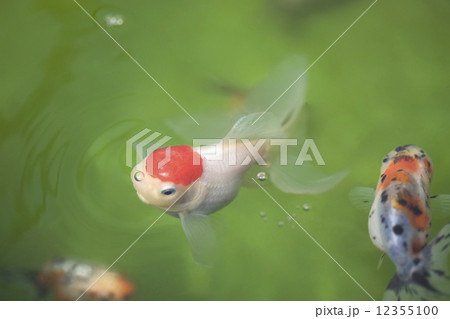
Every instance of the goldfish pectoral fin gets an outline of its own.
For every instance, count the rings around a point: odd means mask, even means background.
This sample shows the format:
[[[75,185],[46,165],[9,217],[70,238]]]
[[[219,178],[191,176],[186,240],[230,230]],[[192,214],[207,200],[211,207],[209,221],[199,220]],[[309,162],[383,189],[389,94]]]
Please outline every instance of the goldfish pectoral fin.
[[[438,212],[444,216],[450,216],[450,194],[440,194],[431,197],[431,206],[433,213]]]
[[[385,253],[382,253],[379,259],[377,266],[377,270],[378,270],[380,269],[384,259],[385,255]]]
[[[291,164],[287,165],[276,164],[271,164],[269,171],[269,178],[274,185],[281,190],[288,193],[303,194],[315,194],[324,192],[334,187],[346,177],[349,171],[349,170],[345,169],[332,175],[325,175],[317,166],[312,164],[296,165]]]
[[[217,241],[215,233],[210,220],[209,216],[201,214],[189,213],[184,214],[180,214],[180,217],[183,229],[190,244],[194,260],[201,266],[207,268],[211,268],[214,264],[218,257],[217,246]]]
[[[368,213],[370,210],[375,198],[375,190],[374,188],[366,187],[356,187],[351,190],[349,194],[349,198],[352,204],[357,208],[363,211]]]

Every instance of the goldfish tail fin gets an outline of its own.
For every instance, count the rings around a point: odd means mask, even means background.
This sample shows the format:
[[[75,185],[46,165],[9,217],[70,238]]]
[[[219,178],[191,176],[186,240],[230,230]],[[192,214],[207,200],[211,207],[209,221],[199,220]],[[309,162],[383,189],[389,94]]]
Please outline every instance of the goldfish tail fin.
[[[285,138],[289,130],[298,116],[305,102],[306,88],[306,59],[302,56],[294,55],[287,58],[270,73],[267,78],[257,85],[249,94],[242,104],[241,109],[240,116],[224,139],[254,139]]]
[[[226,138],[234,139],[247,138],[245,139],[260,138],[283,137],[288,127],[292,126],[293,122],[297,117],[304,104],[306,87],[306,58],[299,55],[292,55],[283,60],[263,81],[259,83],[250,91],[242,102],[237,108],[224,110],[216,109],[194,115],[202,125],[197,125],[189,118],[184,115],[174,119],[166,120],[167,125],[179,136],[185,138],[200,138],[219,139],[226,135]],[[211,119],[219,119],[219,121],[211,121]],[[232,125],[231,132],[228,128]]]
[[[327,175],[322,172],[317,165],[310,162],[312,158],[307,152],[312,152],[316,159],[317,164],[324,165],[323,160],[313,140],[309,139],[304,141],[302,149],[297,153],[298,157],[294,157],[277,151],[292,149],[298,143],[296,131],[304,131],[304,125],[298,123],[302,118],[300,113],[305,102],[306,82],[305,72],[306,60],[301,56],[292,56],[279,65],[269,77],[254,89],[243,103],[245,110],[249,113],[240,117],[223,140],[237,139],[264,140],[264,157],[269,162],[267,168],[270,181],[281,190],[288,193],[303,194],[314,194],[323,192],[332,188],[337,184],[347,175],[348,171],[344,170],[332,175]],[[289,157],[285,164],[284,156]]]
[[[209,216],[201,214],[191,213],[180,214],[181,223],[186,236],[191,246],[192,253],[195,261],[201,266],[207,268],[212,268],[218,256],[217,251],[217,242],[215,233],[210,220]]]
[[[287,165],[282,165],[278,158],[269,164],[269,177],[272,183],[278,188],[284,192],[298,194],[316,194],[324,192],[334,187],[346,177],[349,171],[347,168],[331,175],[324,174],[317,165],[311,163],[300,165],[295,164],[295,158],[289,157]]]
[[[393,277],[383,297],[384,300],[450,300],[450,274],[448,260],[450,249],[450,223],[447,223],[441,230],[431,243],[424,248],[421,253],[419,259],[417,259],[418,265],[412,269],[410,277],[402,280],[397,274]]]
[[[291,55],[286,58],[272,71],[268,75],[265,79],[252,89],[242,103],[241,112],[248,114],[256,113],[257,117],[252,121],[255,126],[259,121],[267,125],[285,129],[289,128],[297,118],[305,102],[307,82],[306,73],[307,61],[305,57],[301,55]]]
[[[261,168],[267,169],[270,181],[278,188],[284,192],[298,194],[315,194],[324,192],[334,187],[348,174],[349,170],[345,169],[334,174],[330,175],[323,173],[319,166],[325,164],[317,147],[312,139],[305,140],[301,150],[295,147],[297,140],[287,138],[287,128],[283,127],[275,115],[267,113],[260,117],[262,113],[254,113],[242,117],[236,122],[232,129],[224,139],[238,139],[243,138],[250,139],[264,139],[264,153],[263,157],[268,161],[268,165]],[[310,153],[315,157],[316,163],[314,163]],[[299,152],[292,154],[294,148]]]
[[[266,113],[255,113],[244,116],[239,119],[224,139],[238,139],[243,138],[250,139],[264,139],[265,151],[263,156],[267,161],[269,165],[258,168],[269,173],[269,179],[275,186],[284,192],[298,194],[314,194],[321,193],[330,189],[336,185],[348,174],[348,170],[343,170],[331,175],[324,174],[317,164],[324,164],[322,157],[313,140],[305,140],[301,150],[295,147],[297,140],[289,138],[290,125],[284,126],[282,120],[276,115],[268,112]],[[313,154],[317,163],[312,163],[312,158],[309,153]],[[289,154],[294,148],[298,151],[296,154]],[[287,150],[286,154],[283,154],[283,150]]]

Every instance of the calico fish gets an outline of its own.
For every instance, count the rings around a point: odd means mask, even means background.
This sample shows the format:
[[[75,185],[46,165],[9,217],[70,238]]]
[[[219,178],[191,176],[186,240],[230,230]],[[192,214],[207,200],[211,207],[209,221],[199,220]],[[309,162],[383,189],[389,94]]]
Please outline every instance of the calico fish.
[[[384,296],[385,300],[429,300],[450,298],[450,279],[447,260],[450,249],[450,223],[444,226],[437,236],[429,243],[431,224],[430,195],[429,191],[434,169],[432,161],[423,149],[414,145],[403,145],[394,149],[382,160],[381,173],[375,192],[373,202],[369,212],[368,225],[370,237],[373,243],[379,250],[388,255],[396,267],[396,273],[390,282]]]
[[[72,301],[77,300],[81,296],[80,300],[102,301],[105,300],[115,301],[128,300],[134,292],[134,285],[122,274],[111,271],[104,273],[105,268],[99,266],[73,260],[69,259],[54,259],[46,264],[37,275],[36,280],[39,285],[47,289],[53,289],[55,293],[55,300],[61,300]]]

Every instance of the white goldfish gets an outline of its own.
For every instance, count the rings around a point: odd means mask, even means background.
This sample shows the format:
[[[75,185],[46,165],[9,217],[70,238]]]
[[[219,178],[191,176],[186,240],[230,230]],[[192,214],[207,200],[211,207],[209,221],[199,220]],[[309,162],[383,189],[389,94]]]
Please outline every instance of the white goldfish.
[[[214,260],[215,244],[216,240],[208,215],[215,212],[228,205],[237,195],[243,181],[251,168],[262,163],[267,172],[272,183],[284,192],[299,194],[323,192],[333,187],[345,177],[347,171],[342,171],[331,176],[323,176],[314,165],[296,166],[291,160],[284,166],[283,160],[275,157],[274,146],[270,144],[270,139],[277,139],[277,149],[289,146],[282,141],[303,128],[297,127],[294,123],[304,103],[305,79],[294,82],[304,69],[304,58],[294,57],[277,68],[270,78],[253,90],[243,104],[246,115],[239,117],[224,138],[214,145],[192,147],[187,145],[171,146],[155,150],[146,158],[135,166],[131,173],[131,179],[139,197],[144,203],[160,209],[175,217],[179,217],[185,233],[191,245],[195,260],[202,266],[211,266]],[[262,112],[267,105],[293,83],[292,87],[266,112]],[[213,160],[209,157],[213,152],[217,155]],[[224,121],[216,116],[216,121]]]

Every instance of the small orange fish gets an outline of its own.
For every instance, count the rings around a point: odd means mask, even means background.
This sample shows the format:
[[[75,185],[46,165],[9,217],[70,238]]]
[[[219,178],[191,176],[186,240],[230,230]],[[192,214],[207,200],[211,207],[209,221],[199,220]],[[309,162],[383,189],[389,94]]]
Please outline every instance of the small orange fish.
[[[389,256],[396,266],[397,272],[389,284],[384,298],[402,300],[450,298],[450,278],[448,274],[447,257],[450,250],[450,223],[445,226],[431,243],[427,244],[431,227],[431,221],[429,189],[433,174],[433,163],[424,150],[414,145],[404,145],[396,148],[392,151],[382,160],[381,173],[369,215],[368,223],[371,240],[376,247]]]
[[[122,274],[110,271],[101,276],[105,270],[104,268],[74,261],[69,259],[55,259],[45,265],[41,271],[37,276],[37,280],[39,284],[47,288],[53,288],[55,291],[55,299],[60,300],[73,301],[78,299],[90,286],[93,283],[100,277],[96,283],[82,296],[80,300],[102,301],[104,300],[117,301],[128,300],[134,291],[134,287]]]

